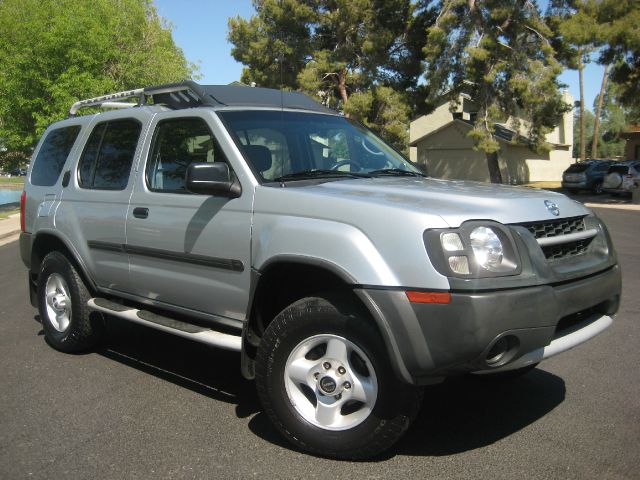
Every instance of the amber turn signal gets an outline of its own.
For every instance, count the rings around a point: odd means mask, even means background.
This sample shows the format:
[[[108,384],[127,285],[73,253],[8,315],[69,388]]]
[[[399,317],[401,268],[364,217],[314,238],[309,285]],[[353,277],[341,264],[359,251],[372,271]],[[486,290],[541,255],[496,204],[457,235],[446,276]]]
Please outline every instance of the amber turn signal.
[[[410,302],[415,303],[426,303],[443,304],[447,304],[451,303],[451,294],[448,292],[435,292],[413,291],[406,291],[406,295]]]

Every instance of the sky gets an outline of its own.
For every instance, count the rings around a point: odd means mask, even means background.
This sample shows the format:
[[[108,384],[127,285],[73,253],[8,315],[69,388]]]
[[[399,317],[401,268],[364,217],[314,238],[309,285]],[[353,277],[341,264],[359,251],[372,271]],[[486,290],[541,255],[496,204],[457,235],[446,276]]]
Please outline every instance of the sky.
[[[231,54],[231,45],[227,40],[228,18],[238,16],[248,18],[255,13],[250,0],[154,0],[158,13],[172,24],[174,41],[184,52],[188,60],[199,64],[201,77],[199,84],[226,84],[239,80],[243,66],[234,60]],[[593,110],[593,100],[599,92],[604,68],[592,62],[584,70],[585,108]],[[578,71],[567,70],[560,77],[560,81],[565,84],[575,100],[579,99]],[[546,4],[546,0],[541,1]]]

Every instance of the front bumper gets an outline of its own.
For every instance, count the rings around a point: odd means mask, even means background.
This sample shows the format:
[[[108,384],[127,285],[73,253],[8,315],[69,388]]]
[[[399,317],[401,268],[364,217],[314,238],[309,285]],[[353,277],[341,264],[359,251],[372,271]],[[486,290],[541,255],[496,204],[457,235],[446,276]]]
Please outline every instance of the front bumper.
[[[408,301],[404,290],[367,288],[356,290],[378,323],[397,374],[406,382],[414,384],[430,384],[434,378],[469,372],[493,371],[524,366],[578,345],[601,331],[610,324],[610,317],[618,310],[621,287],[620,268],[616,265],[607,270],[581,279],[557,284],[477,292],[451,292],[451,304],[413,304]],[[502,356],[496,357],[492,348],[502,339],[501,344],[508,347]]]

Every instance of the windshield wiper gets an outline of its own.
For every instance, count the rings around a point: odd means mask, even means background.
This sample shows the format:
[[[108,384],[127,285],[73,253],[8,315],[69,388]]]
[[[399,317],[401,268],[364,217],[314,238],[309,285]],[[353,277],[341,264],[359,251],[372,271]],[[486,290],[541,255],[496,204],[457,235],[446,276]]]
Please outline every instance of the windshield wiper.
[[[418,176],[422,177],[426,177],[426,175],[421,173],[397,168],[388,168],[384,169],[375,170],[367,172],[370,176],[386,175],[393,176],[410,176],[414,177]]]
[[[315,169],[313,170],[306,170],[289,173],[273,179],[276,182],[281,182],[289,180],[300,180],[314,178],[367,178],[371,176],[366,173],[347,172],[343,171],[326,169]]]

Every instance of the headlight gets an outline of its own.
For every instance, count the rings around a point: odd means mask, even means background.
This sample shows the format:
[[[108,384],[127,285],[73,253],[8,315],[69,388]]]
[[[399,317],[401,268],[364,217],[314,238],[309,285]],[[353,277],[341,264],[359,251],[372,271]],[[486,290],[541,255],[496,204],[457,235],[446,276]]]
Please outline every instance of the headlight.
[[[520,260],[511,231],[507,226],[492,221],[469,221],[454,229],[427,230],[424,235],[425,244],[429,256],[435,268],[445,276],[467,278],[497,277],[501,276],[516,275],[521,272]]]
[[[470,242],[476,260],[480,267],[490,271],[498,271],[503,261],[503,247],[499,238],[491,228],[485,227],[478,227],[473,229],[470,235]]]

